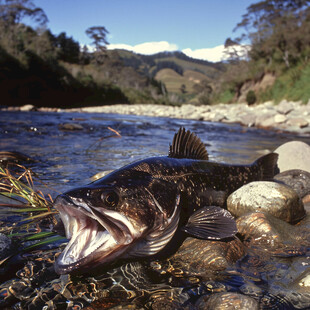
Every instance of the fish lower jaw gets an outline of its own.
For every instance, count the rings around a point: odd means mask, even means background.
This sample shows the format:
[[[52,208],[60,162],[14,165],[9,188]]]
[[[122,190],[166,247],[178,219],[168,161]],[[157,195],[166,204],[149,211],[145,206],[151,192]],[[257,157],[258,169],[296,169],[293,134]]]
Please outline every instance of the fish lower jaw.
[[[60,274],[69,273],[79,268],[84,266],[93,264],[97,256],[98,257],[105,258],[107,259],[110,253],[114,251],[119,246],[111,235],[106,231],[97,233],[97,238],[88,241],[84,233],[74,234],[64,250],[61,254],[57,259],[55,264],[55,268],[56,272]],[[86,239],[86,243],[82,242]]]

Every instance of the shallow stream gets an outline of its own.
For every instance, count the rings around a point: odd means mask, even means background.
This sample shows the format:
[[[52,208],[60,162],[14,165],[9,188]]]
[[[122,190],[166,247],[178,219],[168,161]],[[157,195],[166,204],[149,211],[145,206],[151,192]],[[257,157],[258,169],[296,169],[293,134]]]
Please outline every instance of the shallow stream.
[[[46,193],[51,193],[53,197],[71,188],[91,183],[91,177],[99,172],[113,170],[131,162],[148,157],[166,155],[175,132],[182,126],[196,133],[205,144],[212,161],[247,164],[266,153],[272,151],[285,142],[293,140],[303,141],[310,144],[310,136],[241,127],[237,124],[227,124],[175,119],[109,114],[22,112],[0,112],[0,151],[18,151],[35,160],[30,166],[48,187],[41,189]],[[196,276],[183,278],[175,270],[181,270],[182,266],[172,268],[168,261],[159,265],[153,264],[147,267],[139,264],[125,265],[104,275],[100,279],[80,278],[71,281],[64,277],[58,277],[50,271],[53,275],[43,275],[61,287],[62,293],[71,282],[70,293],[66,302],[54,301],[54,305],[61,305],[58,309],[77,309],[88,306],[88,309],[106,309],[123,303],[125,310],[128,303],[136,302],[132,309],[150,308],[158,309],[167,304],[167,297],[171,302],[170,309],[179,308],[194,309],[195,301],[202,295],[223,291],[237,291],[246,281],[238,276],[228,281],[210,277],[209,282]],[[252,273],[253,265],[245,258],[238,268],[238,274],[244,274],[248,282],[252,282],[267,291],[268,275],[263,284],[257,282]],[[276,300],[267,304],[266,309],[295,309],[294,305]],[[266,262],[266,268],[277,269],[278,260],[272,267],[270,262]],[[22,309],[24,304],[16,300],[15,309]],[[38,261],[37,257],[29,256],[28,263],[32,264],[32,259]],[[42,281],[37,279],[36,286],[43,285]],[[309,257],[309,248],[304,253],[304,257]],[[38,309],[43,309],[44,304],[39,304]],[[73,299],[74,294],[80,294],[78,298]],[[51,300],[55,297],[46,293]],[[33,271],[38,278],[39,271]],[[108,298],[103,292],[109,291]],[[284,269],[286,262],[281,262]]]

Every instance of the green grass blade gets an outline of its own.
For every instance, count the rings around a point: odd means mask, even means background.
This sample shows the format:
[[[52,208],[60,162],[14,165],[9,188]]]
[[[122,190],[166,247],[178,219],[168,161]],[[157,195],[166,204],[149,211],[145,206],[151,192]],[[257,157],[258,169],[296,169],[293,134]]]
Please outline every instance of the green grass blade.
[[[27,247],[23,249],[24,253],[26,251],[33,250],[42,246],[45,245],[58,241],[63,240],[63,241],[68,240],[65,238],[60,236],[56,236],[38,242]]]

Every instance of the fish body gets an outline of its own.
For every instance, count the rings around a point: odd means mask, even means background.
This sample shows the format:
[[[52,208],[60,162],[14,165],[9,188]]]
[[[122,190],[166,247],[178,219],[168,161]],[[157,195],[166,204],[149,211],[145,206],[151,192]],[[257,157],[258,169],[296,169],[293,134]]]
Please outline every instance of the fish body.
[[[224,208],[228,195],[243,185],[252,181],[272,178],[277,159],[277,154],[272,153],[262,157],[250,165],[229,165],[209,161],[207,151],[199,138],[182,127],[174,137],[168,156],[148,158],[131,164],[119,169],[100,179],[84,187],[76,188],[58,197],[55,202],[55,207],[59,212],[65,228],[66,236],[70,241],[55,263],[55,269],[60,274],[86,270],[121,259],[152,256],[166,249],[173,238],[180,231],[198,238],[216,240],[232,237],[237,233],[236,224],[231,214]]]

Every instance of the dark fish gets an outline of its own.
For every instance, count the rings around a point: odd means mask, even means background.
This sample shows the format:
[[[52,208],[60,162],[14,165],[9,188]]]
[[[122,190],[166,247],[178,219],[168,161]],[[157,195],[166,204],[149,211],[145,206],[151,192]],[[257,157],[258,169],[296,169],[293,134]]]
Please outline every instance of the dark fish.
[[[199,238],[216,240],[233,237],[237,231],[236,224],[231,214],[224,208],[227,196],[244,184],[252,181],[272,178],[278,155],[274,153],[261,157],[251,165],[234,165],[222,164],[208,161],[208,155],[204,145],[196,135],[182,128],[174,136],[168,157],[153,157],[133,163],[113,172],[89,185],[71,190],[56,199],[55,207],[59,212],[65,228],[66,236],[70,241],[55,263],[57,273],[62,274],[74,271],[84,271],[102,264],[112,263],[117,260],[122,259],[152,256],[167,249],[167,245],[177,233],[182,230],[187,234]]]

